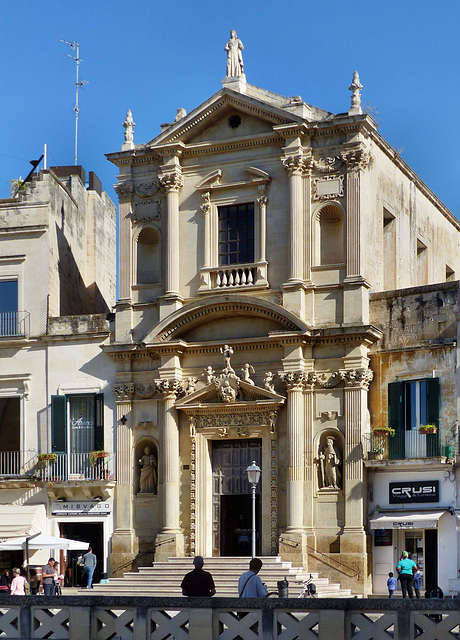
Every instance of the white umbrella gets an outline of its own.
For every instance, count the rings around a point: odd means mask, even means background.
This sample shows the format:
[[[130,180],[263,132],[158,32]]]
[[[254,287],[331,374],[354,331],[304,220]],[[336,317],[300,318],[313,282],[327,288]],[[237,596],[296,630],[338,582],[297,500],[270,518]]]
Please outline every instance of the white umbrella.
[[[0,543],[0,551],[13,550],[19,550],[28,548],[31,549],[56,549],[79,550],[87,549],[89,547],[89,543],[75,540],[67,538],[55,537],[40,533],[33,536],[23,536],[7,540],[4,542]]]

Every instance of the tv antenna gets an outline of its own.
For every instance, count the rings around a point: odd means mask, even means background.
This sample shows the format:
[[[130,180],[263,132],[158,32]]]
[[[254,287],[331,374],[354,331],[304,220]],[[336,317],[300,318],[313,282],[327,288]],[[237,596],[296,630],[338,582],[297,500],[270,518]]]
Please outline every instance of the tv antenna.
[[[79,55],[79,43],[74,41],[72,42],[66,41],[61,39],[60,42],[69,45],[71,49],[75,51],[76,55],[65,54],[76,61],[76,100],[74,108],[75,114],[75,147],[74,164],[77,165],[78,131],[79,100],[79,88],[89,82],[84,80],[80,81],[79,78],[79,65],[82,61]]]

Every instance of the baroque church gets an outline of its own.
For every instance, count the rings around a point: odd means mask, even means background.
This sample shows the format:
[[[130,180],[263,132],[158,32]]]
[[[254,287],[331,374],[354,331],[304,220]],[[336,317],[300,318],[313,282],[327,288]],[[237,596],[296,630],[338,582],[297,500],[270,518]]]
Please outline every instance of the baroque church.
[[[262,469],[256,497],[257,555],[278,555],[307,570],[329,575],[357,592],[368,593],[372,569],[364,443],[374,427],[387,419],[385,390],[370,408],[370,388],[377,372],[371,368],[371,352],[379,348],[384,330],[371,320],[372,294],[454,280],[460,272],[459,222],[380,135],[375,121],[361,109],[361,83],[356,71],[350,85],[351,99],[344,94],[344,112],[335,114],[308,104],[300,96],[286,97],[247,83],[241,42],[233,31],[227,45],[227,73],[220,90],[188,114],[183,109],[149,141],[135,145],[133,113],[127,112],[123,148],[106,157],[119,168],[117,190],[120,212],[120,282],[113,341],[102,348],[115,365],[117,466],[116,511],[111,547],[111,566],[119,566],[153,547],[155,561],[174,556],[250,556],[251,488],[245,471],[253,460]]]

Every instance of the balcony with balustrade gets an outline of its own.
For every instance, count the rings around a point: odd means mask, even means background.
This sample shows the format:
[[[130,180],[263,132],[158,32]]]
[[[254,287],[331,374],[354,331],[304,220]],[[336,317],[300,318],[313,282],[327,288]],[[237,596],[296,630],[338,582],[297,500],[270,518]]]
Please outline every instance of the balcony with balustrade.
[[[37,466],[37,474],[40,480],[49,483],[65,483],[72,482],[97,484],[114,482],[116,478],[116,454],[105,452],[92,452],[94,453],[52,454],[39,454]]]
[[[241,264],[222,265],[218,267],[211,268],[205,267],[200,270],[201,276],[201,285],[199,291],[200,293],[221,291],[225,290],[264,289],[268,288],[267,273],[267,261],[262,262]]]
[[[0,451],[0,483],[3,485],[7,484],[17,486],[33,481],[35,477],[36,468],[38,461],[38,455],[36,451]]]
[[[30,313],[26,311],[9,311],[9,312],[0,312],[0,338],[28,338],[30,335]]]
[[[365,435],[363,439],[364,456],[368,466],[378,466],[404,460],[425,460],[430,459],[444,462],[454,460],[459,452],[459,440],[458,427],[452,428],[439,428],[433,433],[425,433],[417,429],[398,431],[394,433],[377,430]]]

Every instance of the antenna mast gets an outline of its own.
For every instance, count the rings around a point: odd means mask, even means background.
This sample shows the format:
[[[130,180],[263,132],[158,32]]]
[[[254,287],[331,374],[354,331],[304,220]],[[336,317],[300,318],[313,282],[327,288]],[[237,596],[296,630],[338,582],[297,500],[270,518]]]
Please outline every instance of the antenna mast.
[[[70,46],[73,51],[74,49],[77,55],[65,54],[76,61],[76,100],[74,109],[75,113],[75,149],[74,164],[77,165],[78,131],[79,98],[79,88],[88,82],[84,80],[79,82],[79,65],[82,60],[80,59],[79,54],[79,43],[74,41],[72,42],[61,40],[59,41]]]

